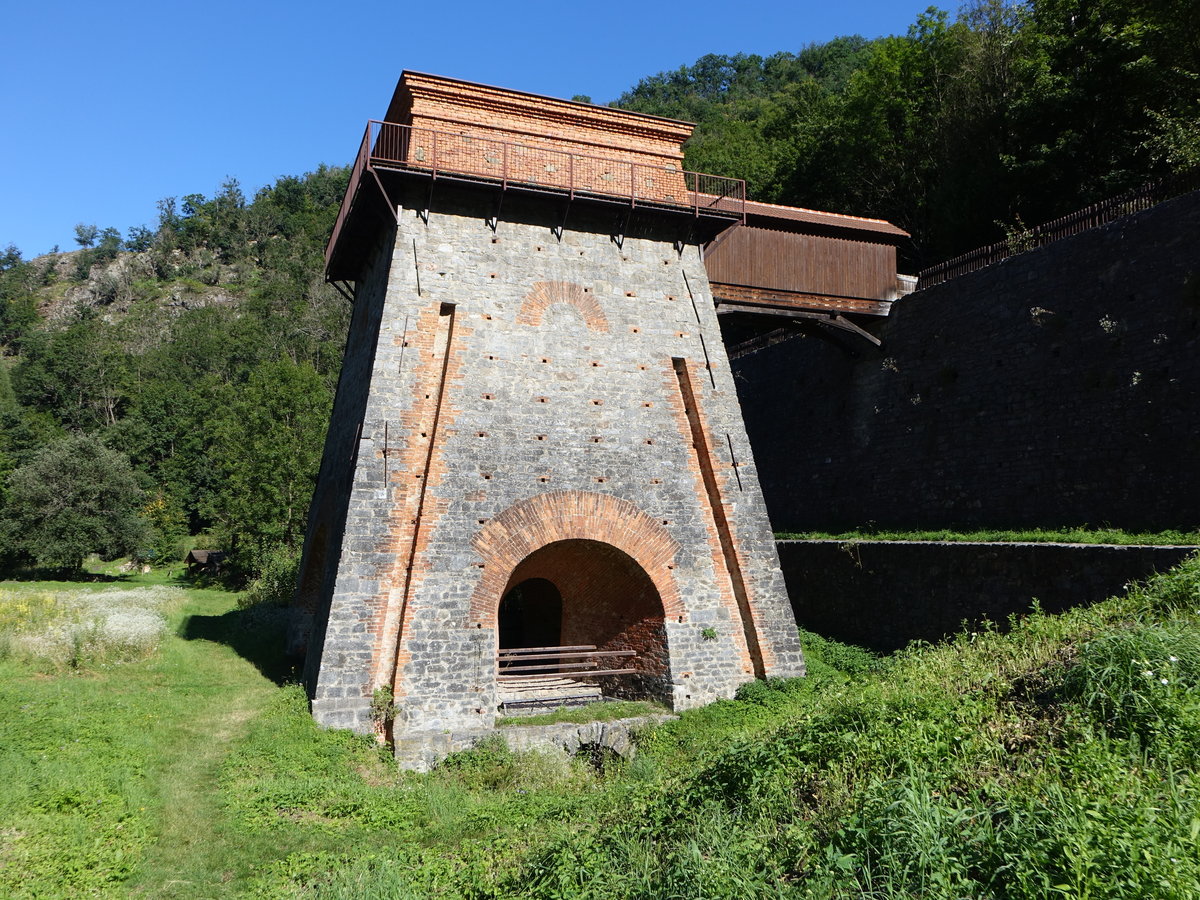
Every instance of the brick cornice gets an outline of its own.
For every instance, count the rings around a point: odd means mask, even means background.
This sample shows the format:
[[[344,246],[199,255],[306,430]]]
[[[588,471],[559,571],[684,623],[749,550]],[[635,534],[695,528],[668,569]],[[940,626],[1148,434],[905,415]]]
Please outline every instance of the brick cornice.
[[[683,159],[681,146],[695,127],[690,123],[619,109],[585,104],[420,73],[406,71],[402,75],[388,110],[387,120],[407,124],[417,115],[478,127],[482,124],[467,116],[460,121],[446,117],[444,111],[447,106],[496,114],[526,123],[528,133],[549,138],[564,139],[630,151],[630,137],[661,145],[660,154]],[[442,109],[441,113],[430,113],[430,107]]]

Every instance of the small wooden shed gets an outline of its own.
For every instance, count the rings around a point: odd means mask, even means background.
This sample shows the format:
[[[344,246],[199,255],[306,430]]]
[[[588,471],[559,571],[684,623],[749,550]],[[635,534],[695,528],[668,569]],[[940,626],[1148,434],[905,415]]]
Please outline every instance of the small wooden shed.
[[[207,574],[219,574],[223,562],[227,555],[225,551],[202,550],[197,549],[189,552],[185,560],[190,574],[202,573]]]

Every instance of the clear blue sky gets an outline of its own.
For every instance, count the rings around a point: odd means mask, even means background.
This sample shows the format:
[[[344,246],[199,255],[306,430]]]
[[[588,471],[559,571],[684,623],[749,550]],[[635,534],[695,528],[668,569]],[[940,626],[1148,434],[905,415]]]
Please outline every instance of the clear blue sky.
[[[54,246],[74,250],[73,227],[79,222],[127,228],[156,222],[156,201],[165,196],[214,192],[226,177],[237,177],[248,196],[282,175],[299,175],[321,164],[346,164],[355,152],[365,120],[383,115],[400,72],[406,68],[560,97],[586,93],[598,104],[613,100],[643,77],[691,63],[706,53],[774,53],[848,34],[903,34],[929,0],[752,0],[614,3],[501,0],[429,3],[403,2],[316,3],[305,0],[129,0],[112,3],[42,0],[7,5],[0,40],[0,83],[5,87],[0,122],[0,247],[15,243],[28,259]]]

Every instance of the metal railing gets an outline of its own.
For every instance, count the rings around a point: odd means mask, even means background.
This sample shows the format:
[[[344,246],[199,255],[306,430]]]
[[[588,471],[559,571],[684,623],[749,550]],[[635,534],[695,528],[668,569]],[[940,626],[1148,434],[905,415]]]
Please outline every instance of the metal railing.
[[[686,171],[672,164],[653,165],[613,156],[588,155],[560,149],[552,138],[535,135],[518,135],[519,140],[505,141],[481,134],[455,133],[371,120],[366,129],[325,255],[328,264],[351,209],[360,182],[370,169],[404,171],[428,176],[554,193],[577,197],[614,199],[631,204],[689,211],[695,214],[745,220],[746,189],[744,180]]]
[[[326,268],[328,267],[338,239],[349,215],[358,186],[369,162],[369,148],[370,128],[368,127],[361,142],[354,164],[325,253]]]
[[[635,674],[639,670],[628,667],[603,669],[600,661],[606,659],[632,659],[637,655],[635,650],[598,650],[594,644],[566,646],[505,649],[498,650],[497,667],[500,675],[519,675],[525,678],[556,678],[563,675],[573,678]]]
[[[1017,254],[1044,246],[1059,240],[1112,222],[1126,215],[1141,211],[1200,187],[1200,168],[1163,178],[1117,196],[1091,205],[1075,212],[1014,234],[1004,241],[982,247],[923,270],[919,274],[917,290],[929,287],[999,262]]]

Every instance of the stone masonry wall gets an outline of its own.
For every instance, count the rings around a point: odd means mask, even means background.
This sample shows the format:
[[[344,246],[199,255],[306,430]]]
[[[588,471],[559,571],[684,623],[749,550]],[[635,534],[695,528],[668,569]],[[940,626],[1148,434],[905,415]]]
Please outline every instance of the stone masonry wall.
[[[304,681],[311,692],[316,686],[317,664],[321,658],[329,598],[333,592],[338,569],[333,563],[340,558],[362,424],[380,324],[383,314],[393,236],[390,232],[380,235],[363,276],[359,281],[330,425],[327,432],[317,487],[311,506],[293,622],[289,631],[288,654],[306,658]]]
[[[730,694],[760,666],[767,674],[802,675],[803,662],[698,247],[674,248],[675,225],[636,217],[622,239],[611,215],[576,205],[559,240],[563,206],[508,196],[495,233],[486,224],[496,197],[440,186],[427,222],[416,207],[428,194],[423,184],[401,209],[373,359],[350,370],[370,373],[342,541],[328,564],[337,576],[317,607],[329,610],[325,638],[308,668],[318,671],[312,709],[321,723],[370,731],[369,702],[375,686],[395,688],[397,755],[444,752],[492,725],[495,715],[496,609],[514,568],[531,552],[559,540],[594,540],[609,544],[638,563],[653,583],[664,610],[672,704],[680,709]],[[345,431],[356,426],[337,409],[334,426]],[[685,407],[683,381],[694,397]],[[330,453],[346,446],[331,437]],[[573,598],[563,595],[564,619]]]
[[[1187,547],[897,542],[780,541],[778,548],[794,611],[800,626],[841,641],[890,652],[916,639],[935,641],[959,631],[964,623],[977,624],[986,619],[1003,627],[1010,616],[1028,613],[1035,598],[1046,612],[1058,612],[1120,594],[1128,583],[1170,568],[1200,548]]]
[[[1200,338],[1200,193],[1195,193],[896,301],[883,326],[879,353],[862,341],[857,359],[817,336],[794,339],[736,361],[737,383],[773,526],[778,530],[840,529],[868,525],[901,528],[1111,525],[1131,529],[1189,528],[1200,521]]]

